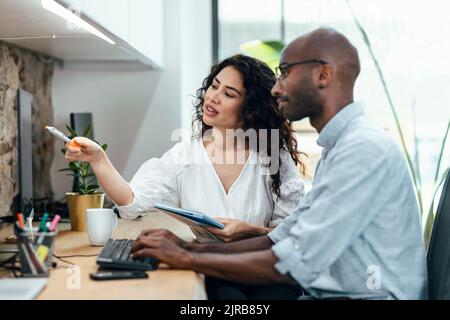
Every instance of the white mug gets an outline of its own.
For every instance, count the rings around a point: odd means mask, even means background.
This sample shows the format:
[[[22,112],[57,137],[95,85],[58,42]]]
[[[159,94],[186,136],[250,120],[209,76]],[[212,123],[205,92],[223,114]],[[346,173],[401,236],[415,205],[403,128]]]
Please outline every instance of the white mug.
[[[113,209],[101,208],[91,208],[86,210],[87,220],[87,227],[88,235],[91,245],[96,246],[104,246],[109,239],[111,238],[112,232],[117,226],[118,219],[116,214],[114,213]]]

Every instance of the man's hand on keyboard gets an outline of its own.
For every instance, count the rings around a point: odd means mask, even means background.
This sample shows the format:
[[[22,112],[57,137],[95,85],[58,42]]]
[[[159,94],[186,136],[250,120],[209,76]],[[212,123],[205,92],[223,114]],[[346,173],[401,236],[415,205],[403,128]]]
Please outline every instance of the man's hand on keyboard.
[[[141,232],[141,233],[136,240],[136,241],[140,239],[142,237],[152,236],[159,237],[163,237],[173,242],[179,246],[183,248],[185,248],[185,246],[187,242],[181,239],[174,234],[170,231],[166,229],[148,229],[150,230],[145,230]]]
[[[149,257],[158,259],[160,262],[165,263],[171,267],[177,269],[185,269],[189,268],[192,255],[190,252],[183,249],[179,245],[163,236],[152,234],[144,236],[139,236],[137,240],[135,241],[132,250],[133,257]]]

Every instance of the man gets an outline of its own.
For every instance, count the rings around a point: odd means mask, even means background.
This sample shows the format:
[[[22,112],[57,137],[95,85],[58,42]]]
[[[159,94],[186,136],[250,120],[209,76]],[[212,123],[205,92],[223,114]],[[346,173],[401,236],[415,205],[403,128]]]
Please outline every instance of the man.
[[[282,53],[277,81],[271,93],[278,98],[279,107],[290,120],[299,120],[307,117],[320,134],[317,142],[323,149],[311,190],[301,202],[298,208],[279,226],[268,235],[232,243],[201,244],[184,242],[168,231],[160,230],[145,231],[136,241],[133,251],[136,256],[153,256],[175,268],[194,270],[215,278],[246,284],[265,284],[276,283],[299,284],[312,298],[398,299],[422,299],[427,297],[427,281],[424,245],[422,239],[417,203],[410,174],[404,158],[398,146],[387,133],[369,124],[364,117],[361,105],[353,102],[353,88],[360,71],[360,65],[357,51],[343,35],[332,29],[318,29],[291,42]]]

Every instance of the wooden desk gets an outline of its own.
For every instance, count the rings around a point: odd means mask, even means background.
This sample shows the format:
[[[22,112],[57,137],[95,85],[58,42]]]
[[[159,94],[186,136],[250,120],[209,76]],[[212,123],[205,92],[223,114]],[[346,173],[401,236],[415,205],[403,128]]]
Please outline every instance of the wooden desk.
[[[53,258],[58,264],[57,269],[52,269],[47,286],[37,298],[41,300],[54,299],[85,299],[89,300],[98,299],[167,299],[173,300],[184,299],[206,299],[203,275],[190,271],[171,270],[163,267],[155,271],[148,272],[150,278],[146,279],[103,281],[94,281],[89,278],[89,273],[97,271],[96,256],[89,257],[65,258],[77,266],[77,268]],[[113,233],[112,238],[135,239],[143,229],[158,228],[162,227],[170,230],[185,240],[192,240],[194,237],[189,228],[178,221],[162,213],[152,213],[146,217],[131,221],[119,219],[118,227]],[[98,254],[103,247],[91,247],[86,232],[69,232],[70,224],[60,224],[59,231],[57,236],[55,254],[59,256],[88,255]],[[0,231],[0,242],[4,241],[5,237],[11,233],[12,227]]]

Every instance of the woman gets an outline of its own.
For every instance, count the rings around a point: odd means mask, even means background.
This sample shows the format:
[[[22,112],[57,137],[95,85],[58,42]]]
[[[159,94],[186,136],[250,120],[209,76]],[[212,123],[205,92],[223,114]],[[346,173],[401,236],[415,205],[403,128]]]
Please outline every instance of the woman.
[[[305,193],[297,166],[304,167],[299,158],[294,131],[278,109],[276,101],[270,94],[276,79],[274,74],[267,65],[253,58],[237,54],[214,66],[198,91],[193,122],[193,137],[187,141],[178,143],[159,159],[151,159],[143,164],[128,184],[115,169],[100,146],[86,138],[78,137],[74,139],[82,148],[67,146],[66,160],[88,161],[104,190],[117,205],[122,218],[132,219],[154,209],[151,204],[158,202],[204,213],[216,218],[225,225],[224,229],[209,228],[211,232],[225,241],[232,241],[248,237],[266,234],[283,220],[297,205]],[[266,144],[237,135],[229,135],[236,132],[252,133],[262,139],[261,129],[278,130],[274,136],[268,133],[269,140]],[[279,161],[279,170],[271,170],[268,174],[268,167],[274,168]]]

